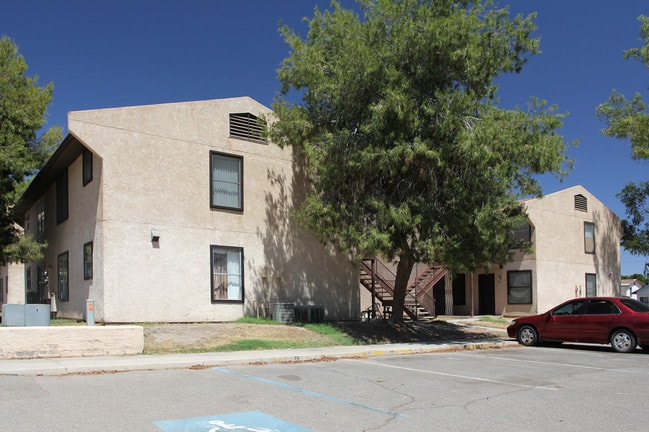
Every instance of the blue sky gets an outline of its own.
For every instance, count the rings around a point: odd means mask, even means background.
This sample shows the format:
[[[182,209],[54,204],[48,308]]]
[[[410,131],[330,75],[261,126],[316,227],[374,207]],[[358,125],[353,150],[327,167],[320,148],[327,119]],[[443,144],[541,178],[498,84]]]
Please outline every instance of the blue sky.
[[[39,75],[41,84],[54,82],[54,98],[49,111],[48,125],[66,126],[67,112],[78,110],[219,98],[249,95],[269,107],[279,86],[276,71],[289,50],[277,31],[280,20],[304,35],[306,27],[302,17],[312,17],[315,4],[326,10],[330,1],[308,0],[184,0],[114,0],[107,2],[80,0],[21,0],[3,3],[0,15],[0,34],[9,36],[16,42],[29,67],[28,75]],[[591,0],[587,2],[559,0],[513,0],[498,2],[502,6],[509,4],[512,14],[538,12],[537,23],[542,53],[530,59],[520,74],[503,76],[499,93],[502,107],[524,106],[532,95],[545,99],[569,114],[560,133],[568,140],[581,140],[580,145],[568,152],[575,160],[575,168],[562,183],[550,176],[542,177],[543,191],[548,194],[580,183],[620,217],[624,217],[624,208],[615,196],[627,182],[646,180],[647,162],[631,161],[629,143],[604,137],[600,134],[603,124],[594,116],[594,107],[607,99],[613,88],[630,97],[638,91],[648,100],[649,70],[636,60],[623,60],[623,50],[640,45],[638,15],[649,15],[649,3],[633,0]],[[622,251],[622,274],[641,273],[648,258],[634,256]],[[349,7],[355,4],[352,0],[343,0],[342,4]]]

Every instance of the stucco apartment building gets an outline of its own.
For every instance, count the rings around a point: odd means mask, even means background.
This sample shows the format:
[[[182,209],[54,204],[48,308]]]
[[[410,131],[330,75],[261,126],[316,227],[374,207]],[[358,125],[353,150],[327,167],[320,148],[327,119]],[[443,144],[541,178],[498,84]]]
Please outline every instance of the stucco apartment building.
[[[621,221],[616,215],[582,186],[574,186],[545,196],[524,201],[528,215],[528,222],[514,233],[532,241],[533,249],[530,253],[516,252],[512,262],[494,265],[489,271],[456,276],[451,284],[436,295],[437,304],[444,304],[446,314],[467,315],[471,314],[488,315],[525,315],[542,312],[565,300],[576,297],[601,295],[608,296],[624,295],[620,291],[620,255]]]
[[[272,111],[248,97],[236,98],[71,112],[68,116],[68,135],[28,188],[15,210],[26,234],[48,243],[42,262],[25,264],[24,278],[12,277],[29,296],[44,299],[52,291],[59,316],[83,319],[89,298],[93,301],[95,319],[101,322],[181,322],[228,321],[244,316],[264,315],[270,302],[322,306],[326,319],[355,319],[359,315],[358,270],[346,257],[333,252],[295,224],[293,211],[304,195],[303,178],[293,162],[292,148],[280,148],[264,140],[259,120]]]

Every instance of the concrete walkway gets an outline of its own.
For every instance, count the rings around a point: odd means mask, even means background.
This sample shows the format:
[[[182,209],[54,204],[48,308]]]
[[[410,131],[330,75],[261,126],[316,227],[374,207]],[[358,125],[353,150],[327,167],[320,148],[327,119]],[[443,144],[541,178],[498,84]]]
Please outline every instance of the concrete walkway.
[[[187,354],[114,356],[51,358],[8,360],[0,360],[0,375],[16,375],[27,376],[108,373],[131,371],[192,368],[204,368],[218,366],[245,365],[276,363],[292,363],[322,361],[355,358],[366,358],[378,356],[416,354],[476,349],[515,347],[519,344],[513,340],[496,339],[489,341],[481,340],[456,342],[391,344],[344,346],[254,351],[218,352]]]

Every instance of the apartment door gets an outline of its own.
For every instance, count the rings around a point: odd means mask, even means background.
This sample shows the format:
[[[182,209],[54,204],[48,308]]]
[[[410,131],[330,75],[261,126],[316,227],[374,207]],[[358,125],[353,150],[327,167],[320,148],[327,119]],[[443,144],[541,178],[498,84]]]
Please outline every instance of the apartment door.
[[[446,307],[445,284],[445,278],[443,278],[433,286],[433,295],[435,303],[435,311],[436,315],[446,315]]]
[[[482,274],[478,275],[478,297],[479,295],[478,312],[479,315],[495,315],[495,276],[492,272],[491,274]]]

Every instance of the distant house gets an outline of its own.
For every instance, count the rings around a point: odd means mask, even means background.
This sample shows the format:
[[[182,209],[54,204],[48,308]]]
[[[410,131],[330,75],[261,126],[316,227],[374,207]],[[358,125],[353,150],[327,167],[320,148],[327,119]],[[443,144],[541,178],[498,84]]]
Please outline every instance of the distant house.
[[[621,221],[616,215],[582,186],[574,186],[545,196],[524,201],[528,216],[528,223],[514,234],[531,240],[533,247],[532,253],[516,252],[513,262],[498,264],[487,272],[463,275],[455,278],[450,297],[452,301],[451,309],[453,314],[508,315],[522,315],[542,312],[565,300],[576,297],[601,295],[620,296],[620,255]]]
[[[649,285],[644,285],[636,290],[633,298],[635,298],[643,303],[649,305]]]
[[[16,281],[16,290],[46,301],[49,291],[55,295],[59,317],[83,318],[88,299],[92,299],[96,320],[105,322],[175,322],[230,321],[246,315],[266,315],[271,303],[321,306],[327,319],[356,319],[359,310],[358,273],[347,257],[336,253],[297,226],[292,214],[304,195],[304,180],[290,148],[281,148],[264,140],[262,117],[272,111],[248,97],[238,98],[71,112],[68,117],[68,135],[28,188],[14,210],[27,235],[48,242],[43,261],[26,264],[21,278],[9,276],[9,285]]]
[[[638,292],[643,286],[642,282],[637,279],[621,279],[621,294],[624,296],[636,299],[638,299]]]

